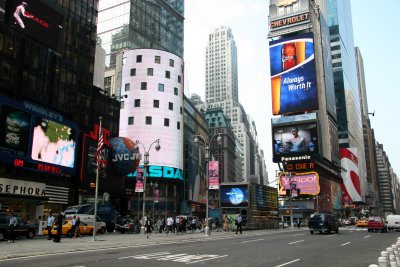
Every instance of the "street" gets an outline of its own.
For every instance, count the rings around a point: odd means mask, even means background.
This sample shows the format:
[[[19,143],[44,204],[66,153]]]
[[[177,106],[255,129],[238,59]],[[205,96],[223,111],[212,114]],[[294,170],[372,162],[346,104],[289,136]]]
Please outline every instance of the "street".
[[[381,233],[377,232],[369,233],[364,229],[360,229],[352,226],[340,228],[339,234],[310,234],[307,228],[291,231],[282,230],[260,231],[250,231],[237,235],[233,232],[212,234],[209,238],[199,235],[195,238],[188,234],[186,239],[170,239],[162,237],[152,236],[147,243],[129,244],[118,247],[91,249],[89,242],[87,248],[71,252],[56,252],[45,255],[37,255],[1,260],[0,266],[91,266],[95,267],[106,266],[181,266],[189,264],[193,266],[310,266],[366,266],[377,262],[380,252],[396,242],[399,236],[398,232]],[[7,245],[2,242],[0,246]]]

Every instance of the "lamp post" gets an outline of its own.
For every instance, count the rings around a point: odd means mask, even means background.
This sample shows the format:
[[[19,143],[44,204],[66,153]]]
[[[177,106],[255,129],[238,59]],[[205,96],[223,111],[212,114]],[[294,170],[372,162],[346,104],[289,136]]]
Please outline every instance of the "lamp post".
[[[143,199],[142,218],[141,233],[144,234],[145,232],[145,207],[146,199],[145,201],[146,193],[146,179],[147,167],[149,164],[149,152],[153,144],[157,144],[155,146],[156,151],[159,151],[161,148],[159,143],[160,141],[160,139],[156,139],[153,143],[152,142],[147,150],[146,149],[143,143],[142,143],[138,140],[136,140],[136,144],[141,145],[142,145],[144,153],[144,157],[143,161],[144,167],[143,184]]]
[[[214,137],[218,136],[217,139],[218,144],[221,144],[222,140],[222,136],[218,133],[211,136],[211,137],[207,142],[203,137],[199,135],[195,135],[194,143],[199,143],[199,139],[203,139],[202,140],[205,145],[205,149],[206,171],[206,223],[204,235],[208,236],[210,235],[209,222],[209,191],[208,193],[209,187],[209,168],[208,163],[210,159],[210,145]]]
[[[154,224],[154,220],[155,206],[154,190],[158,189],[158,184],[157,182],[153,183],[153,181],[151,181],[150,186],[152,190],[153,199],[153,203],[152,218]]]

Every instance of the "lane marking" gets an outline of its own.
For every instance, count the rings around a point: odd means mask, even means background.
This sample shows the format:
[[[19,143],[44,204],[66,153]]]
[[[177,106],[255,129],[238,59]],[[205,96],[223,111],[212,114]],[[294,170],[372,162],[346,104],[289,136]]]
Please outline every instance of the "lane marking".
[[[299,243],[305,241],[303,240],[298,240],[300,241],[295,241],[287,244],[290,244],[288,245]]]
[[[369,235],[368,235],[363,238],[369,238],[371,236]]]
[[[304,233],[302,234],[296,234],[292,236],[299,236],[306,235]]]
[[[261,241],[266,240],[264,239],[257,239],[255,240],[243,241],[240,243],[247,243]]]
[[[276,266],[274,267],[278,267],[285,266],[291,264],[300,260],[301,259],[297,259],[292,261]]]
[[[352,242],[346,242],[348,243],[344,243],[339,246],[344,246],[350,244]]]
[[[218,256],[211,258],[200,260],[187,263],[185,264],[190,264],[199,262],[203,262],[209,260],[221,258],[229,256],[227,255],[220,255],[222,256]]]

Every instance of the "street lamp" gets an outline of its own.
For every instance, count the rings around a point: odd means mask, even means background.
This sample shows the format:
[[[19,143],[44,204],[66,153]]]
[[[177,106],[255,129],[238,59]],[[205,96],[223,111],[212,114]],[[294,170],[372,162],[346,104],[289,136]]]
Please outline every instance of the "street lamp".
[[[209,198],[208,194],[209,186],[209,180],[208,182],[209,176],[209,168],[208,163],[210,159],[210,145],[214,137],[218,136],[217,139],[218,144],[221,144],[222,140],[221,134],[217,133],[219,134],[214,134],[207,142],[203,137],[199,135],[195,135],[194,143],[199,143],[199,139],[203,139],[202,140],[205,145],[205,149],[206,171],[206,223],[204,235],[208,236],[210,235],[209,222]]]
[[[141,145],[142,145],[144,153],[144,157],[143,161],[144,167],[143,184],[143,199],[142,218],[141,233],[144,234],[145,232],[145,211],[146,183],[146,179],[147,167],[149,163],[149,152],[153,144],[157,144],[155,146],[156,151],[159,151],[161,148],[159,143],[160,141],[160,139],[156,139],[153,143],[151,143],[148,149],[149,150],[146,150],[144,144],[143,144],[138,140],[136,140],[136,144]]]
[[[157,182],[153,183],[153,181],[152,182],[151,180],[150,187],[152,190],[153,199],[153,203],[152,218],[154,224],[154,220],[155,206],[155,199],[154,190],[158,189],[158,184]]]

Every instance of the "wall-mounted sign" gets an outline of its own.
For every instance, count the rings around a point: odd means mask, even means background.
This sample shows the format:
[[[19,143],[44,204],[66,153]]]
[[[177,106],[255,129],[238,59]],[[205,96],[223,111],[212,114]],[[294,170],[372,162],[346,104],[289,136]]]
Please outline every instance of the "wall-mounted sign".
[[[315,169],[315,162],[295,162],[293,163],[284,163],[283,165],[284,171],[289,172],[302,172],[311,170]]]
[[[38,183],[26,181],[12,179],[0,178],[0,194],[6,194],[21,195],[30,196],[45,197],[46,195],[46,184],[42,183]]]
[[[304,173],[297,173],[293,175],[289,176],[289,175],[285,173],[281,173],[279,176],[279,182],[280,186],[279,195],[282,196],[286,196],[288,190],[292,189],[291,185],[295,182],[296,184],[296,189],[299,195],[318,195],[320,192],[319,175],[315,172],[308,172]]]
[[[160,166],[152,165],[148,167],[146,175],[147,178],[164,179],[174,179],[183,180],[183,170],[181,169],[165,166]],[[128,175],[128,179],[129,177],[133,178],[132,177],[136,179],[137,173],[137,169],[135,172]]]
[[[271,0],[269,8],[269,28],[270,32],[273,32],[293,27],[299,25],[306,24],[310,24],[309,0]]]

